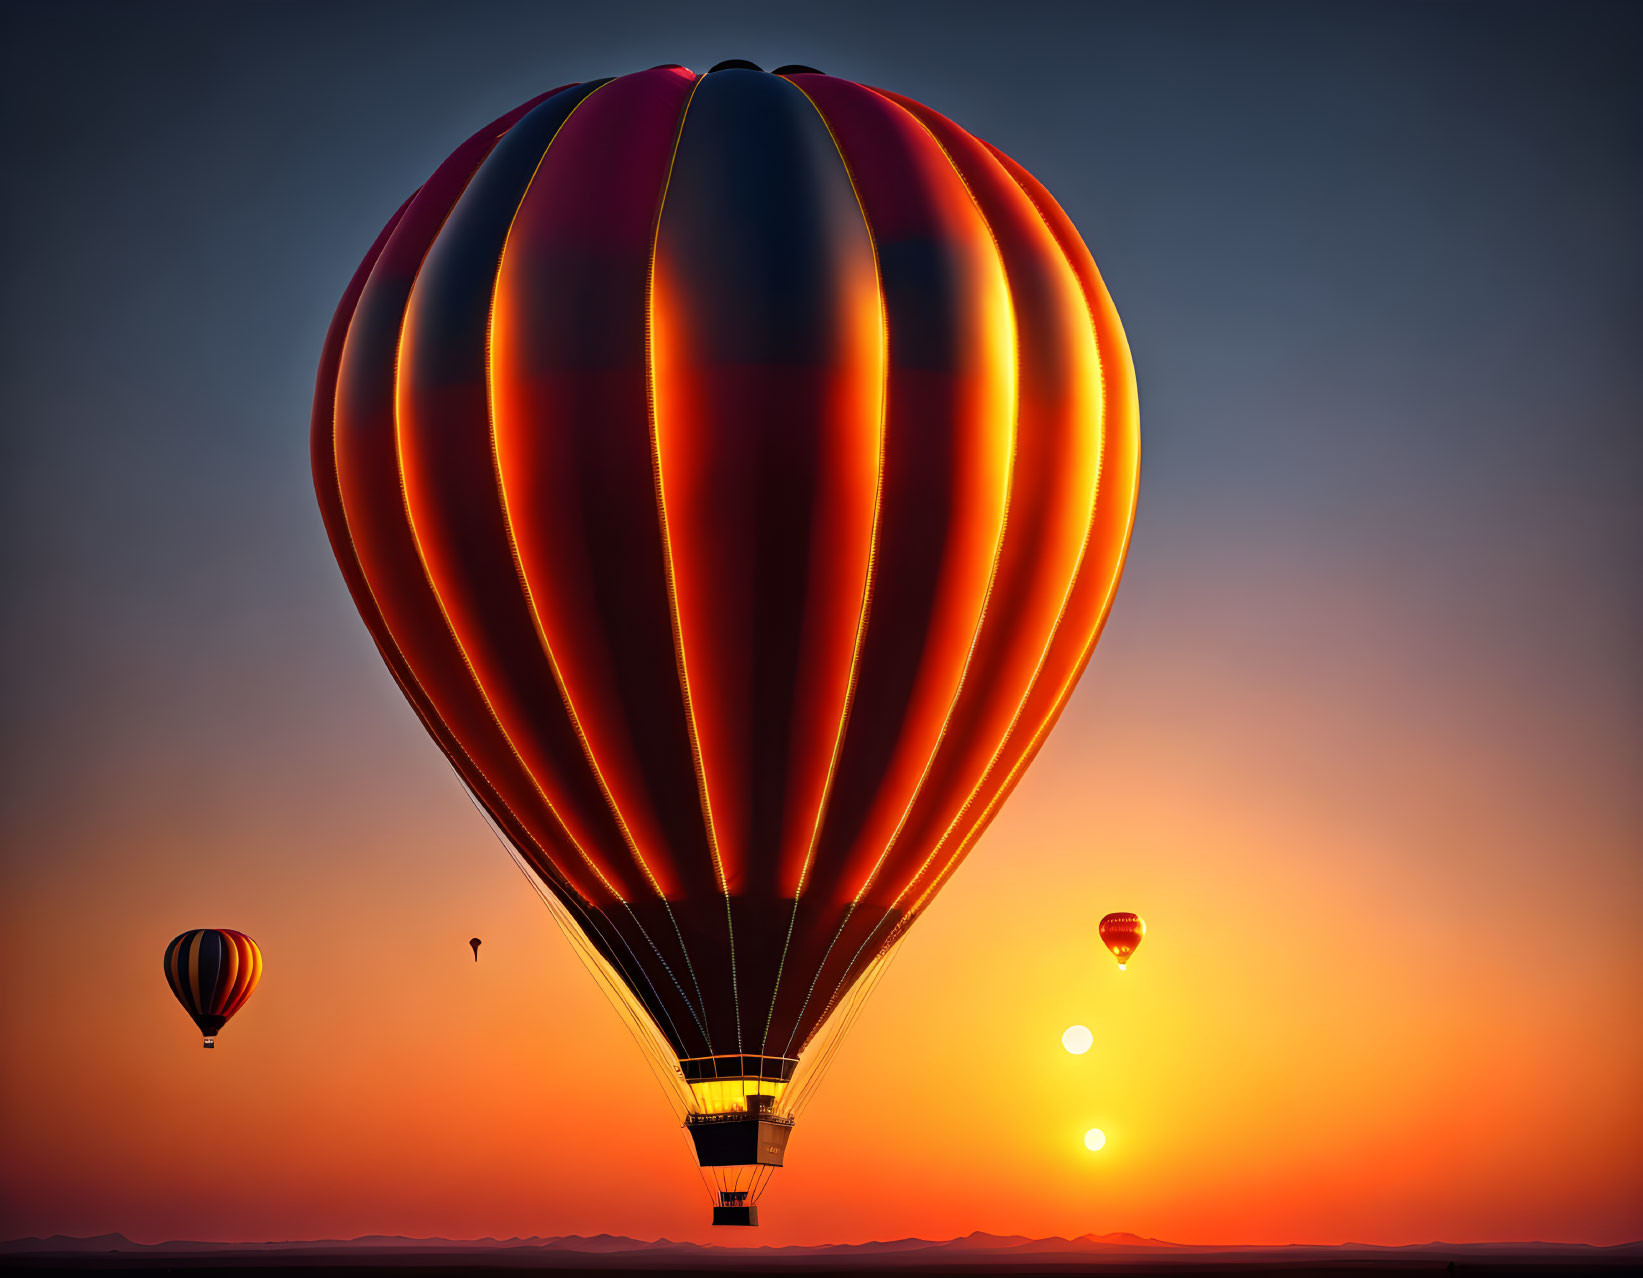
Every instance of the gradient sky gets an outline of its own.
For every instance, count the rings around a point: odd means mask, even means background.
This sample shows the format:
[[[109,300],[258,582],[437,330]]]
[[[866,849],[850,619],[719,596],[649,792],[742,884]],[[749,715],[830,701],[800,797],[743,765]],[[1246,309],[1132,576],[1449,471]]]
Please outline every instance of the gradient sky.
[[[323,330],[355,264],[396,205],[474,128],[549,86],[667,62],[803,62],[921,99],[1024,162],[1083,229],[1127,325],[1141,386],[1144,479],[1133,551],[1109,629],[1059,729],[980,847],[911,936],[838,1060],[764,1202],[760,1243],[1126,1230],[1185,1242],[1643,1238],[1643,254],[1643,12],[1631,4],[899,4],[13,5],[5,9],[4,458],[4,826],[0,873],[0,1236],[121,1231],[136,1239],[596,1233],[707,1239],[705,1192],[642,1059],[398,695],[356,617],[326,543],[308,479],[308,407]],[[240,927],[265,948],[264,985],[209,1055],[162,980],[162,947],[188,926]],[[1114,908],[1145,914],[1149,939],[1124,975],[1097,946],[1095,920]],[[1096,1049],[1075,1060],[1057,1040],[1076,1021],[1095,1030]]]

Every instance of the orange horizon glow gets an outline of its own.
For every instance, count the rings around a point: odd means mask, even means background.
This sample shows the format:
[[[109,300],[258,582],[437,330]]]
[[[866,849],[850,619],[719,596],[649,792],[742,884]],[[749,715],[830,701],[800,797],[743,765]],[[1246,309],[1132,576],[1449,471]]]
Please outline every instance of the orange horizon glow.
[[[1353,709],[1362,747],[1320,769],[1309,680],[1282,697],[1259,693],[1264,725],[1251,748],[1251,701],[1191,647],[1141,650],[1118,630],[1022,789],[904,946],[799,1126],[751,1236],[714,1234],[693,1160],[640,1053],[378,671],[360,705],[374,751],[322,755],[260,799],[229,860],[201,859],[225,796],[189,812],[192,841],[145,798],[165,785],[159,762],[134,760],[127,802],[71,822],[76,839],[120,840],[125,855],[90,891],[65,892],[37,865],[8,906],[2,1233],[123,1233],[137,1241],[613,1233],[748,1245],[995,1233],[1066,1237],[1118,1229],[1179,1242],[1625,1241],[1639,1236],[1642,1028],[1629,1015],[1641,958],[1624,893],[1623,827],[1604,826],[1594,791],[1578,880],[1545,846],[1548,796],[1592,785],[1575,770],[1529,783],[1509,738],[1457,752],[1441,737],[1403,758],[1383,752],[1398,732],[1371,687]],[[237,926],[261,944],[267,967],[256,995],[207,1054],[158,970],[165,941],[193,925]],[[1441,759],[1443,786],[1410,790],[1381,822],[1359,808],[1358,773],[1379,767],[1415,779]],[[1120,975],[1093,921],[1120,906],[1149,918],[1145,962]],[[1553,967],[1529,944],[1549,898],[1578,920]],[[1273,787],[1267,769],[1311,758],[1305,787]],[[1094,1030],[1093,1050],[1072,1057],[1057,1039],[1074,1022]],[[1478,802],[1518,775],[1515,805]],[[96,945],[59,945],[67,919]],[[1098,1158],[1081,1141],[1092,1126],[1108,1136]],[[219,1175],[225,1157],[256,1175]],[[21,958],[51,953],[49,973]]]

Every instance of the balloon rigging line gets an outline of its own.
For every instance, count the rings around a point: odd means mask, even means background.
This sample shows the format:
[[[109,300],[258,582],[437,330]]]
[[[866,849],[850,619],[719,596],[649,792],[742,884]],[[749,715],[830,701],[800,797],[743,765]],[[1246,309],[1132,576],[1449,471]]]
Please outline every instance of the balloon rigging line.
[[[612,1004],[625,1027],[634,1039],[675,1114],[682,1124],[689,1105],[683,1101],[683,1082],[671,1057],[663,1057],[656,1042],[657,1034],[652,1021],[650,1033],[646,1033],[616,986],[602,969],[601,956],[591,952],[586,939],[580,936],[565,913],[565,905],[548,891],[464,782],[462,788],[520,871],[548,908],[557,925]],[[670,1087],[664,1079],[672,1077],[675,1086]],[[666,1068],[658,1068],[665,1060]]]
[[[799,1047],[801,1063],[790,1086],[786,1109],[789,1116],[796,1119],[813,1093],[821,1075],[826,1073],[832,1058],[833,1048],[847,1028],[848,1005],[835,1016],[824,1020],[821,1028],[808,1043]]]
[[[829,1001],[828,1008],[824,1015],[824,1019],[838,999],[845,980],[853,969],[860,955],[891,915],[887,912],[872,929],[860,945],[843,972]],[[887,944],[905,934],[904,929],[887,940]]]
[[[702,1035],[710,1053],[712,1052],[710,1037],[701,1019],[697,1017],[695,1008],[691,1006],[689,999],[669,965],[628,902],[622,901],[623,905],[638,928],[641,934],[650,946],[677,989],[687,1009],[696,1021],[699,1031]],[[664,1014],[673,1028],[675,1036],[682,1042],[683,1038],[679,1033],[677,1025],[666,1009],[664,1002],[662,1008]],[[658,1002],[661,1003],[660,996],[658,992]]]
[[[681,1080],[676,1064],[660,1052],[653,1023],[649,1034],[603,968],[602,956],[593,951],[568,918],[565,904],[548,890],[463,781],[463,791],[544,904],[586,968],[591,972],[640,1050],[680,1125],[680,1134],[694,1162],[696,1153],[684,1121],[694,1100],[682,1102]],[[832,1065],[843,1040],[900,949],[900,936],[868,968],[847,996],[835,1023],[818,1046],[821,1054],[813,1066],[802,1075],[791,1099],[783,1108],[795,1119],[813,1096]],[[742,1192],[743,1176],[752,1175],[747,1191],[749,1201],[758,1201],[773,1175],[773,1167],[756,1165],[751,1168],[737,1167],[721,1173],[721,1187],[727,1177],[731,1192]],[[705,1188],[715,1204],[719,1200],[702,1167],[697,1167]]]
[[[441,744],[441,750],[458,781],[464,793],[491,829],[494,835],[514,860],[538,894],[543,896],[544,901],[549,904],[551,910],[557,910],[563,908],[557,900],[552,900],[544,894],[538,876],[533,867],[529,869],[521,860],[511,839],[506,836],[499,828],[488,809],[480,802],[460,770],[448,752]],[[663,1014],[674,1028],[674,1033],[678,1037],[678,1030],[666,1008],[664,1000],[635,954],[626,939],[621,934],[620,929],[614,929],[618,938],[633,960],[635,967],[650,988]],[[414,711],[438,744],[441,739],[438,734],[434,732],[426,716],[423,711],[414,699],[410,697],[409,691],[393,665],[389,663],[390,672],[405,693]],[[588,911],[578,904],[577,908],[583,915],[589,927],[603,939],[603,933],[594,922]],[[561,888],[569,899],[574,901],[578,893],[566,882]],[[556,872],[562,874],[544,851],[544,856]],[[578,934],[572,941],[576,944],[583,944],[583,939]],[[564,927],[556,912],[554,916],[557,925]],[[680,993],[688,1009],[689,1003],[681,988]],[[667,965],[664,960],[663,964],[665,970]],[[567,932],[568,937],[573,934]],[[676,988],[678,983],[675,977]],[[654,942],[651,947],[655,949]],[[643,929],[641,925],[641,934]]]
[[[583,911],[585,917],[589,925],[594,932],[598,933],[601,939],[605,939],[607,946],[609,943],[608,939],[604,938],[603,934],[594,922],[593,914],[597,913],[599,917],[605,918],[606,922],[611,924],[611,929],[621,942],[623,947],[628,953],[636,968],[644,978],[646,984],[655,998],[658,1006],[661,1010],[662,1014],[667,1020],[670,1026],[673,1026],[676,1037],[679,1031],[671,1016],[668,1012],[660,991],[656,989],[655,985],[639,960],[633,949],[619,928],[612,923],[608,916],[604,915],[603,911],[594,911],[592,914],[587,911]],[[564,908],[556,902],[550,902],[550,909],[554,911],[555,920],[559,921],[559,915],[557,911]],[[646,1006],[644,1010],[648,1019],[654,1024],[654,1013]],[[635,989],[630,996],[636,999],[643,1005],[642,996]],[[567,894],[574,901],[574,894],[568,893]],[[660,1032],[659,1025],[656,1032]],[[538,889],[539,896],[541,893],[540,889]],[[516,857],[516,864],[519,863]],[[643,933],[642,927],[640,932]],[[614,946],[612,950],[614,954]]]
[[[805,998],[795,1019],[782,1053],[784,1057],[789,1055],[794,1037],[813,996],[817,982],[839,938],[843,933],[859,902],[853,900],[847,909],[835,934],[823,956],[812,979]]]
[[[663,896],[662,901],[679,943],[686,967],[696,993],[700,1014],[697,1018],[698,1027],[701,1031],[710,1055],[716,1054],[712,1046],[711,1035],[704,1023],[709,1019],[704,998],[679,925],[667,897]],[[686,996],[686,1006],[690,1006]],[[692,1009],[694,1017],[696,1009]]]
[[[740,1013],[732,911],[731,898],[727,889],[724,896],[729,944],[729,952],[732,987],[732,1004],[735,1012],[738,1054],[744,1054]]]
[[[896,942],[886,947],[874,960],[848,998],[840,1020],[826,1041],[820,1045],[821,1057],[800,1082],[790,1106],[790,1114],[796,1118],[817,1091],[844,1041],[881,980],[899,953],[900,943],[899,937]]]
[[[799,905],[799,899],[796,894],[793,904],[793,908],[772,991],[772,995],[766,1023],[761,1041],[760,1056],[767,1055],[768,1039],[780,985],[796,922]]]

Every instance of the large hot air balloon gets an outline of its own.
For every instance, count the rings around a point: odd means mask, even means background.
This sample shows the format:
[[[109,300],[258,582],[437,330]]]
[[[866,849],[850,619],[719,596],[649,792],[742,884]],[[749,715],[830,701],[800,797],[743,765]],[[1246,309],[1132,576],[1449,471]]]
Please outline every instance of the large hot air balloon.
[[[334,551],[359,611],[403,693],[644,1044],[715,1184],[715,1223],[755,1223],[755,1203],[841,1034],[906,931],[975,844],[1042,744],[1091,654],[1116,589],[1134,513],[1138,460],[1134,375],[1120,323],[1089,254],[1065,213],[1025,169],[924,105],[805,68],[726,63],[703,76],[673,65],[551,90],[487,125],[454,152],[392,217],[352,278],[326,338],[311,437],[316,490]]]
[[[204,1035],[204,1048],[215,1048],[215,1037],[230,1018],[246,1003],[258,984],[262,970],[262,955],[255,942],[240,932],[226,929],[191,929],[172,940],[164,953],[164,972],[173,993]]]
[[[1145,923],[1139,915],[1127,912],[1119,912],[1105,915],[1098,924],[1098,931],[1101,939],[1117,960],[1121,970],[1125,970],[1130,957],[1139,946],[1145,934]]]

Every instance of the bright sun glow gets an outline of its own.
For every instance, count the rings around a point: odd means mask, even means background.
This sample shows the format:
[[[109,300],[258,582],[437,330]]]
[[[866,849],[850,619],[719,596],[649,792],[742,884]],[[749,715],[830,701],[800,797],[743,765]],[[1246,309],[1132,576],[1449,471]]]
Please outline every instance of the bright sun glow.
[[[1099,1129],[1090,1129],[1085,1133],[1084,1142],[1089,1151],[1098,1151],[1103,1148],[1106,1140],[1105,1134]]]
[[[1093,1033],[1083,1025],[1073,1025],[1066,1030],[1062,1036],[1061,1040],[1064,1047],[1070,1054],[1081,1055],[1089,1051],[1093,1044]]]

